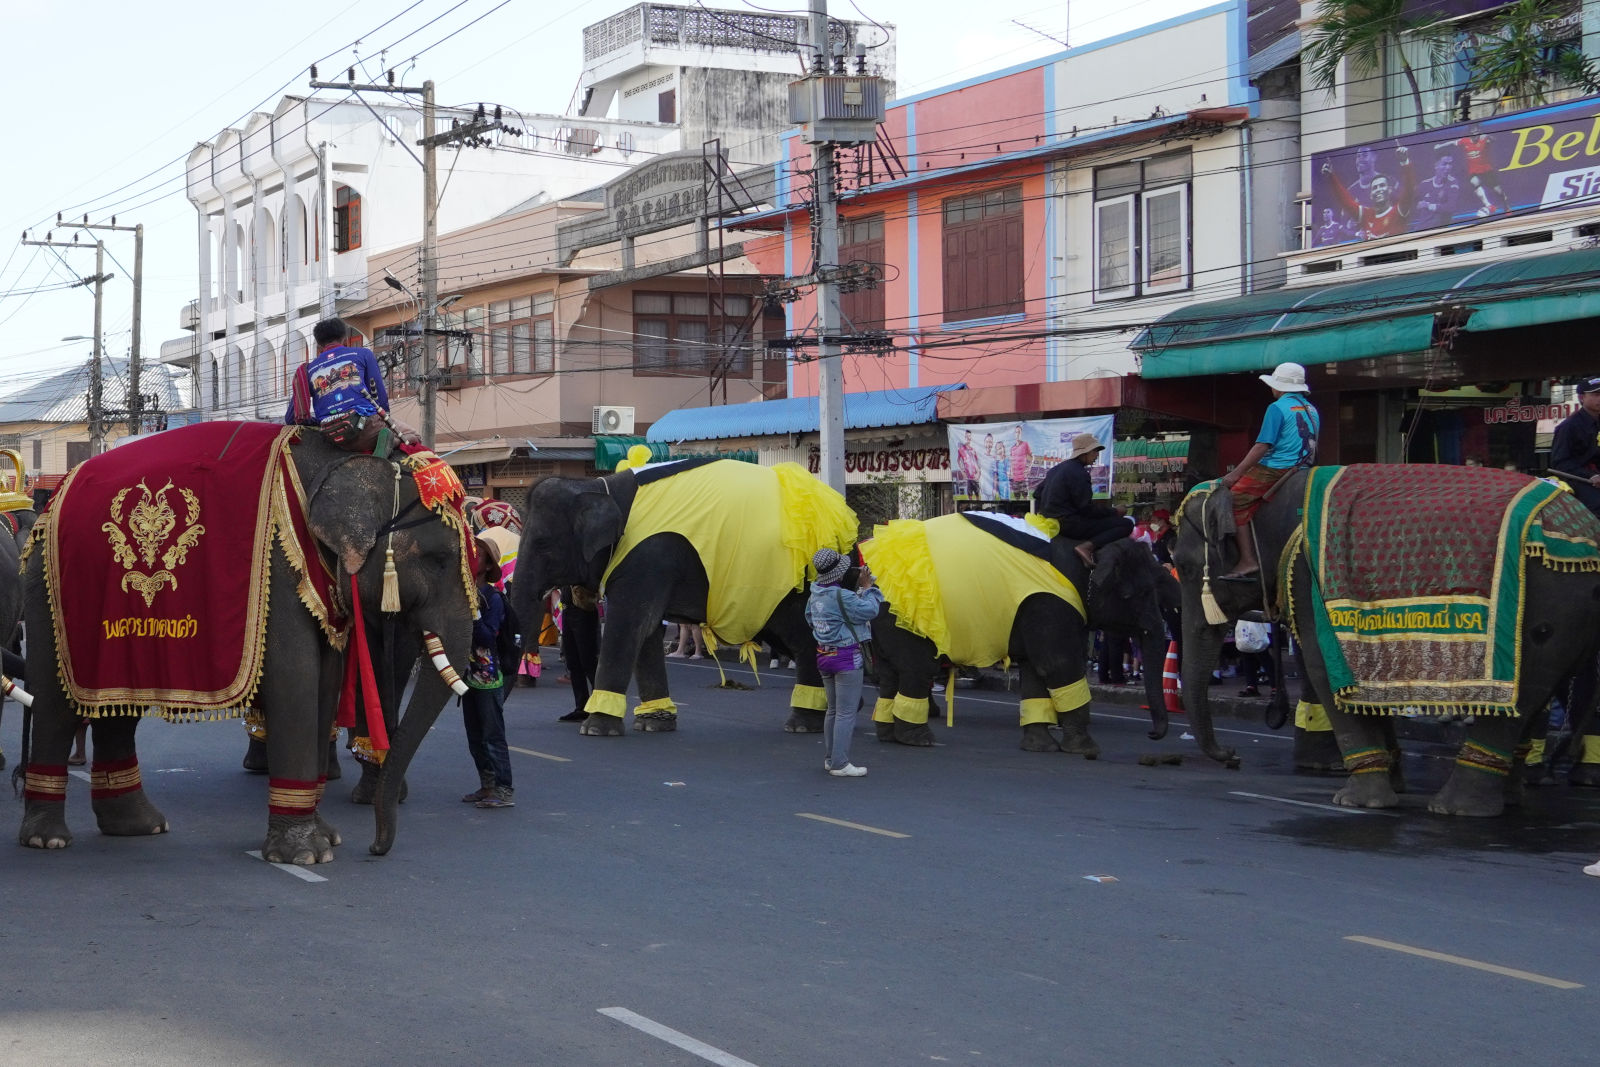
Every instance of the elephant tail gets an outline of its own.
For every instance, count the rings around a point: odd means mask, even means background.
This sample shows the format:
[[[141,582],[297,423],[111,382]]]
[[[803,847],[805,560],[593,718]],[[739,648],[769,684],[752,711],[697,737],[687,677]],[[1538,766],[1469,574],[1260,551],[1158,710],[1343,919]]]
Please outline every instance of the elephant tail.
[[[33,708],[31,702],[23,707],[22,731],[19,758],[11,773],[11,781],[14,797],[21,797],[27,765],[31,762],[31,731]]]

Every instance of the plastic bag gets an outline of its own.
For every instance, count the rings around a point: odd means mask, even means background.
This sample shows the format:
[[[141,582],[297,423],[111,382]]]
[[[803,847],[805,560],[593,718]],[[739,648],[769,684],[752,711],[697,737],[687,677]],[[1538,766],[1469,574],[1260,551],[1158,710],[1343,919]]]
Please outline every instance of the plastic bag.
[[[1264,651],[1270,643],[1270,630],[1268,625],[1264,623],[1241,620],[1236,623],[1234,638],[1235,648],[1242,653],[1258,653]]]

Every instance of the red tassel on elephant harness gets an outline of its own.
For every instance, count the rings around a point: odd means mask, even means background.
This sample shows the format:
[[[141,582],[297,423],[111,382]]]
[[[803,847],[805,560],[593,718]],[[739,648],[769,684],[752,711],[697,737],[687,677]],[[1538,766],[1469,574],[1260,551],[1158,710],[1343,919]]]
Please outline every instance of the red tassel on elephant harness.
[[[365,707],[369,740],[374,751],[387,751],[390,746],[364,626],[360,594],[356,575],[351,575],[352,630],[348,648],[337,722],[340,727],[351,728],[355,727],[355,703],[359,684],[361,700]]]

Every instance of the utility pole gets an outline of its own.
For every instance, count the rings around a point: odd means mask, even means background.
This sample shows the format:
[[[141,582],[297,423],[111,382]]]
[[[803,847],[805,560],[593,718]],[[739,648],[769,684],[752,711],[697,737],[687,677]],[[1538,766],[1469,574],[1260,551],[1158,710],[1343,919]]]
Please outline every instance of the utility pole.
[[[112,277],[104,272],[104,242],[96,239],[94,246],[96,253],[96,268],[93,276],[81,279],[75,285],[94,285],[93,357],[90,370],[89,394],[87,400],[87,418],[90,437],[90,454],[95,455],[103,452],[106,427],[103,404],[103,383],[101,362],[103,353],[103,305],[104,283]],[[44,241],[29,240],[25,231],[21,244],[59,248],[74,248],[83,249],[90,246],[76,242],[55,242],[51,232]]]
[[[820,476],[824,482],[843,495],[846,488],[843,412],[844,391],[841,347],[838,340],[841,321],[840,296],[834,273],[838,265],[839,236],[834,142],[824,141],[813,145],[817,199],[818,275],[817,299],[818,337]],[[828,75],[831,61],[826,0],[810,0],[810,32],[816,76]]]
[[[394,71],[387,71],[385,84],[356,84],[354,67],[347,69],[347,82],[325,82],[317,80],[317,67],[312,65],[310,88],[341,90],[358,94],[363,91],[423,96],[422,137],[416,142],[424,151],[420,162],[423,172],[423,231],[419,268],[421,295],[419,312],[422,320],[424,358],[419,391],[422,423],[421,434],[425,446],[431,449],[435,442],[437,390],[441,372],[436,348],[438,305],[437,266],[437,179],[436,148],[449,144],[482,145],[484,135],[500,129],[521,133],[501,121],[501,108],[497,105],[491,120],[481,104],[475,117],[466,123],[453,122],[450,130],[436,134],[435,84],[429,79],[419,87],[396,85]]]
[[[130,435],[141,432],[145,405],[141,385],[142,360],[141,349],[142,325],[142,261],[144,233],[142,223],[131,226],[118,225],[114,215],[109,224],[89,224],[85,215],[79,223],[65,222],[59,212],[57,218],[58,225],[92,231],[134,232],[135,241],[133,277],[132,329],[127,406],[127,424]],[[97,325],[96,336],[100,332]]]

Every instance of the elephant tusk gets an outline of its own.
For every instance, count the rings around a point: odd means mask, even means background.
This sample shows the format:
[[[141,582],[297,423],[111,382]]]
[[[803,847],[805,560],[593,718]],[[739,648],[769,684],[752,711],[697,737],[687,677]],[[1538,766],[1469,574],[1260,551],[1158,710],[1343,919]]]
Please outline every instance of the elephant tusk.
[[[458,695],[465,695],[469,689],[448,661],[441,639],[435,633],[424,631],[425,648],[435,669],[448,686]]]
[[[25,707],[32,708],[34,697],[8,677],[0,675],[0,694],[11,697]]]

